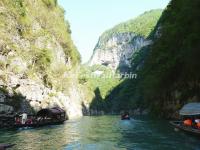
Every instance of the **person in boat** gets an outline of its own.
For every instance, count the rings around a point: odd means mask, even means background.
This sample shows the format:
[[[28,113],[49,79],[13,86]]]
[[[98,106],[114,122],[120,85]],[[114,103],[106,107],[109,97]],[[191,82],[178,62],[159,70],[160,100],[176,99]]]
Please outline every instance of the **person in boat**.
[[[15,120],[15,124],[21,124],[20,118],[18,116]]]
[[[33,120],[31,116],[29,119],[28,118],[25,124],[29,124],[27,125],[33,124]]]
[[[27,119],[27,113],[23,112],[20,116],[22,117],[21,123],[24,124],[26,123]]]
[[[195,123],[197,128],[200,129],[200,119],[195,119]]]
[[[126,119],[130,119],[129,113],[127,112],[125,112],[121,117],[122,120]]]
[[[200,123],[200,119],[195,119],[195,123]]]
[[[20,116],[18,115],[16,115],[15,118],[15,124],[21,124]]]
[[[185,119],[183,122],[184,125],[187,126],[192,126],[192,119]]]

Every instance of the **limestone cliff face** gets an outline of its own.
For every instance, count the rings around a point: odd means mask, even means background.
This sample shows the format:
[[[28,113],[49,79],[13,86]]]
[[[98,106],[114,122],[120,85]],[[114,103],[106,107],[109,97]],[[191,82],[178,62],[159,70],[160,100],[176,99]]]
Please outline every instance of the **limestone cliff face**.
[[[143,47],[148,45],[152,43],[152,41],[150,40],[145,39],[143,36],[140,36],[134,33],[116,33],[111,36],[106,40],[100,38],[94,50],[94,52],[89,63],[91,65],[99,64],[102,65],[108,66],[115,70],[118,68],[122,68],[126,70],[125,68],[130,68],[131,66],[132,57],[135,52],[139,50]]]
[[[37,113],[37,111],[43,108],[49,108],[53,107],[58,106],[65,109],[67,113],[68,118],[70,119],[82,116],[82,99],[80,95],[80,90],[76,84],[76,83],[71,82],[69,86],[70,86],[68,95],[60,91],[46,87],[45,86],[45,85],[34,80],[28,79],[23,79],[18,75],[11,73],[9,73],[8,77],[7,82],[1,82],[0,87],[4,89],[6,91],[1,91],[0,94],[0,112],[3,113],[8,113],[24,111],[29,112],[31,113],[34,109]],[[18,105],[18,108],[14,107]],[[14,102],[14,106],[13,108],[13,104]]]
[[[124,71],[128,71],[131,66],[133,56],[135,52],[139,52],[141,48],[145,47],[151,44],[152,42],[148,37],[152,32],[156,25],[162,13],[162,10],[158,9],[159,10],[154,10],[148,11],[144,13],[136,18],[127,21],[119,24],[110,29],[106,31],[101,35],[92,55],[91,59],[89,61],[89,65],[91,66],[97,64],[108,66],[114,70],[118,69],[123,72]]]
[[[8,0],[4,0],[0,2],[0,113],[4,114],[23,111],[32,112],[33,110],[37,111],[44,108],[59,106],[65,109],[69,119],[82,116],[82,106],[81,108],[82,100],[76,79],[67,78],[69,74],[74,72],[79,61],[79,55],[71,39],[69,24],[64,19],[64,12],[58,5],[56,0],[50,0],[52,1],[44,0],[38,1],[32,0],[28,1],[20,0],[16,1]]]

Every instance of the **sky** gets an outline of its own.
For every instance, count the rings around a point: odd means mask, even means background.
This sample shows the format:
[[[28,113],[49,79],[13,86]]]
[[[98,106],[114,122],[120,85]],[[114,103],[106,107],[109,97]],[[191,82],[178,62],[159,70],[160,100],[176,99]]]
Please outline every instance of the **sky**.
[[[92,54],[95,46],[98,41],[99,36],[105,31],[120,23],[136,17],[141,14],[148,10],[161,8],[163,9],[166,7],[170,0],[58,0],[59,5],[65,9],[65,17],[70,23],[71,28],[72,32],[72,38],[76,46],[80,53],[82,58],[82,62],[88,61]]]

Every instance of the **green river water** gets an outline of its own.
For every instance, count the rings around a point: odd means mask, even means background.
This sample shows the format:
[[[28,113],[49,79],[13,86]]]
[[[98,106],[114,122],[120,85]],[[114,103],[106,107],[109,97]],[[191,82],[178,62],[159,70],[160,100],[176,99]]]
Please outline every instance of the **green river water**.
[[[14,143],[17,145],[12,149],[15,150],[77,150],[118,150],[182,150],[200,150],[200,139],[187,135],[181,132],[175,132],[173,128],[169,124],[167,121],[154,121],[147,118],[137,117],[128,121],[124,121],[120,120],[120,116],[100,116],[98,117],[84,117],[80,119],[67,121],[62,125],[50,126],[34,129],[4,130],[0,130],[0,143]]]

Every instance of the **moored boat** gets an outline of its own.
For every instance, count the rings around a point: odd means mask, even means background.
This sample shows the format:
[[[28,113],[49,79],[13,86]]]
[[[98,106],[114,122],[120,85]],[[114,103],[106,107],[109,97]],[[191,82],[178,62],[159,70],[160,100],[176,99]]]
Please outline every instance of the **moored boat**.
[[[180,119],[179,121],[170,121],[170,124],[174,126],[175,128],[185,132],[193,135],[200,136],[200,103],[189,103],[185,105],[184,105],[182,109],[179,111]]]
[[[130,117],[128,112],[125,112],[125,113],[121,115],[121,120],[130,120]]]
[[[64,122],[66,119],[66,114],[64,110],[58,107],[54,107],[54,108],[43,109],[38,112],[36,116],[29,116],[29,117],[26,122],[27,123],[22,124],[21,122],[17,121],[14,126],[16,128],[34,127],[39,127],[49,125],[56,125],[64,123]]]
[[[185,132],[193,135],[200,136],[200,129],[192,127],[186,126],[183,124],[183,121],[170,121],[171,126],[172,125],[177,129],[181,130]]]

